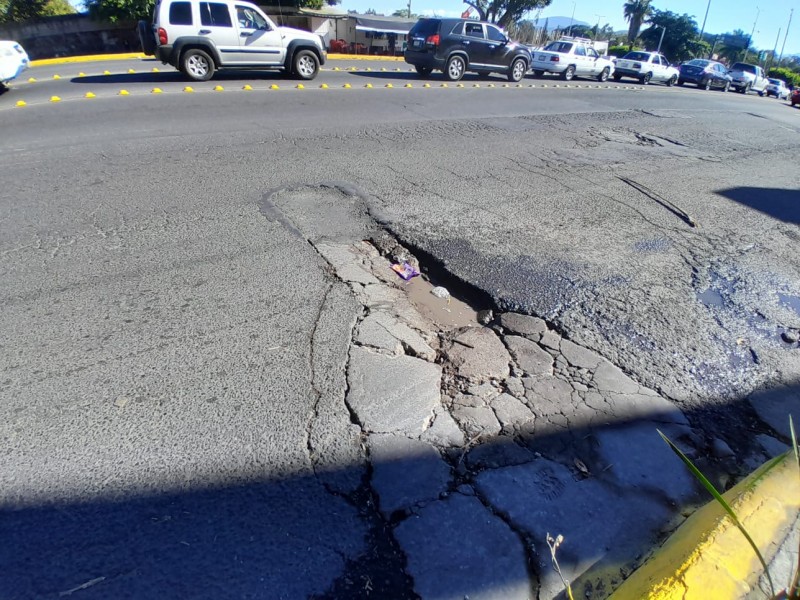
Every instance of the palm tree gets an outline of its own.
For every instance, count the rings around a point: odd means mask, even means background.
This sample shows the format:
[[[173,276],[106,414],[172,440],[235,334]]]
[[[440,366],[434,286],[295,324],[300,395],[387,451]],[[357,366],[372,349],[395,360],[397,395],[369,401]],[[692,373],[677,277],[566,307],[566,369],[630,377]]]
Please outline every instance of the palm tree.
[[[651,0],[628,0],[624,5],[624,15],[626,20],[629,21],[628,40],[629,45],[632,47],[634,41],[638,36],[642,25],[647,18],[652,13]]]

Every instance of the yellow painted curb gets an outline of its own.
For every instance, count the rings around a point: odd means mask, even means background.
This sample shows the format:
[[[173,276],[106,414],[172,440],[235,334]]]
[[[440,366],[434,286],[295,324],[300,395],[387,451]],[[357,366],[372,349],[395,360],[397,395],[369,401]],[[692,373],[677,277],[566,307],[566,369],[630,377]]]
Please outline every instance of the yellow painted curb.
[[[637,570],[615,591],[609,600],[735,600],[743,598],[755,585],[763,569],[748,542],[717,502],[713,500],[691,515],[653,556],[650,560]],[[768,562],[800,512],[800,474],[792,452],[783,456],[779,463],[769,470],[769,462],[723,495]],[[786,584],[775,582],[778,587]]]
[[[31,61],[30,67],[88,62],[93,62],[111,60],[126,60],[147,57],[142,53],[125,53],[121,54],[91,55],[43,59]]]
[[[372,61],[384,61],[403,62],[404,60],[403,56],[397,57],[369,55],[355,55],[336,53],[328,53],[328,60],[349,60]]]

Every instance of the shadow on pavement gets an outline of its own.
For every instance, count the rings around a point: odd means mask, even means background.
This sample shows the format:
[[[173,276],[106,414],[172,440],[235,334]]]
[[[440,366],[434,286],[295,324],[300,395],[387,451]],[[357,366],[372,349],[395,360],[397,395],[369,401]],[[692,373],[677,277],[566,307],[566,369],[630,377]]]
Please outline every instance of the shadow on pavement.
[[[400,456],[367,469],[360,465],[344,465],[336,472],[278,477],[223,486],[154,493],[127,491],[117,498],[28,506],[23,499],[5,499],[0,514],[0,596],[7,598],[54,598],[75,593],[82,598],[413,598],[410,574],[429,599],[473,596],[528,586],[519,538],[496,515],[511,523],[536,550],[530,569],[553,579],[543,534],[565,535],[559,558],[566,573],[592,565],[617,573],[664,536],[683,507],[705,501],[680,462],[657,437],[656,426],[668,432],[713,476],[737,468],[758,434],[769,429],[756,420],[746,400],[724,406],[712,420],[722,419],[740,438],[728,440],[737,455],[720,461],[709,460],[711,438],[720,434],[700,430],[701,441],[672,414],[654,414],[610,423],[574,425],[540,435],[503,436],[449,456],[450,475],[446,490],[413,508],[396,511],[380,520],[377,511],[393,485],[415,487],[415,477],[431,472],[432,456]],[[495,559],[509,551],[508,538],[520,547],[518,570],[496,568]],[[363,481],[359,492],[336,492],[324,481],[341,477]],[[491,542],[475,534],[488,525],[504,530],[507,537]],[[409,558],[407,562],[387,532],[391,524]],[[486,511],[464,484],[496,511]],[[765,460],[769,452],[758,447],[753,456]],[[176,470],[196,471],[197,465],[175,465]],[[370,475],[377,497],[367,486]]]
[[[800,189],[767,188],[755,187],[737,187],[716,191],[720,195],[779,220],[800,226]]]

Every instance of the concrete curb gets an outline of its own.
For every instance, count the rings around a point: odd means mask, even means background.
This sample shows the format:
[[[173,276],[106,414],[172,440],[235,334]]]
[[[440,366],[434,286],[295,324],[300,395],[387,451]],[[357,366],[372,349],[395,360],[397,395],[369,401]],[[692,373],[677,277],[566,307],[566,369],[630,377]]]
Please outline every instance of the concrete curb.
[[[731,600],[744,598],[755,587],[763,569],[748,542],[717,502],[712,500],[689,517],[652,557],[620,586],[610,598],[614,600],[646,599],[650,600],[695,599],[700,600],[719,599]],[[790,451],[770,470],[768,462],[723,495],[764,556],[769,563],[800,513],[800,476],[794,454]],[[783,583],[775,581],[777,592]]]
[[[115,60],[143,59],[150,57],[142,53],[125,53],[121,54],[89,55],[33,60],[30,64],[31,67],[66,64]],[[328,54],[328,60],[348,60],[371,61],[387,61],[400,62],[404,61],[404,57],[374,56],[339,54]]]

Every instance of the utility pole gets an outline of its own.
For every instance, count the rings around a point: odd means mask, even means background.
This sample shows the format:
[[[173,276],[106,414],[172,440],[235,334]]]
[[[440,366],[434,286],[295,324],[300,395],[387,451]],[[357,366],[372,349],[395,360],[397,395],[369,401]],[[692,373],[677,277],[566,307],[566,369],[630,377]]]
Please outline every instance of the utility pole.
[[[571,36],[572,32],[572,29],[574,21],[574,17],[576,6],[576,2],[573,2],[573,9],[568,32],[568,36]]]
[[[777,47],[782,29],[783,28],[779,28],[777,36],[776,35],[776,40],[773,51],[766,63],[764,70],[768,74],[771,64],[774,60],[777,51]]]
[[[778,59],[778,65],[779,67],[781,62],[785,47],[785,44],[789,33],[789,29],[791,25],[793,13],[793,7],[790,11],[790,15],[789,20],[786,31],[780,55]]]
[[[701,29],[700,36],[700,40],[702,41],[705,28],[709,11],[710,8],[711,0],[708,0],[707,7]]]
[[[662,32],[658,46],[657,53],[660,54],[663,41],[666,30],[666,27],[660,25],[656,27],[660,27],[662,28]]]
[[[750,37],[747,44],[744,57],[742,61],[746,63],[749,52],[749,48],[752,42],[752,37],[755,32],[756,25],[760,14],[760,10],[757,6],[757,13],[751,33]]]
[[[411,17],[411,0],[408,0],[408,4],[407,8],[408,12],[407,16],[409,20]]]
[[[596,15],[598,14],[594,15],[598,17],[597,24],[595,28],[595,40],[597,39],[599,31],[599,24],[601,19],[605,17],[605,15]]]

